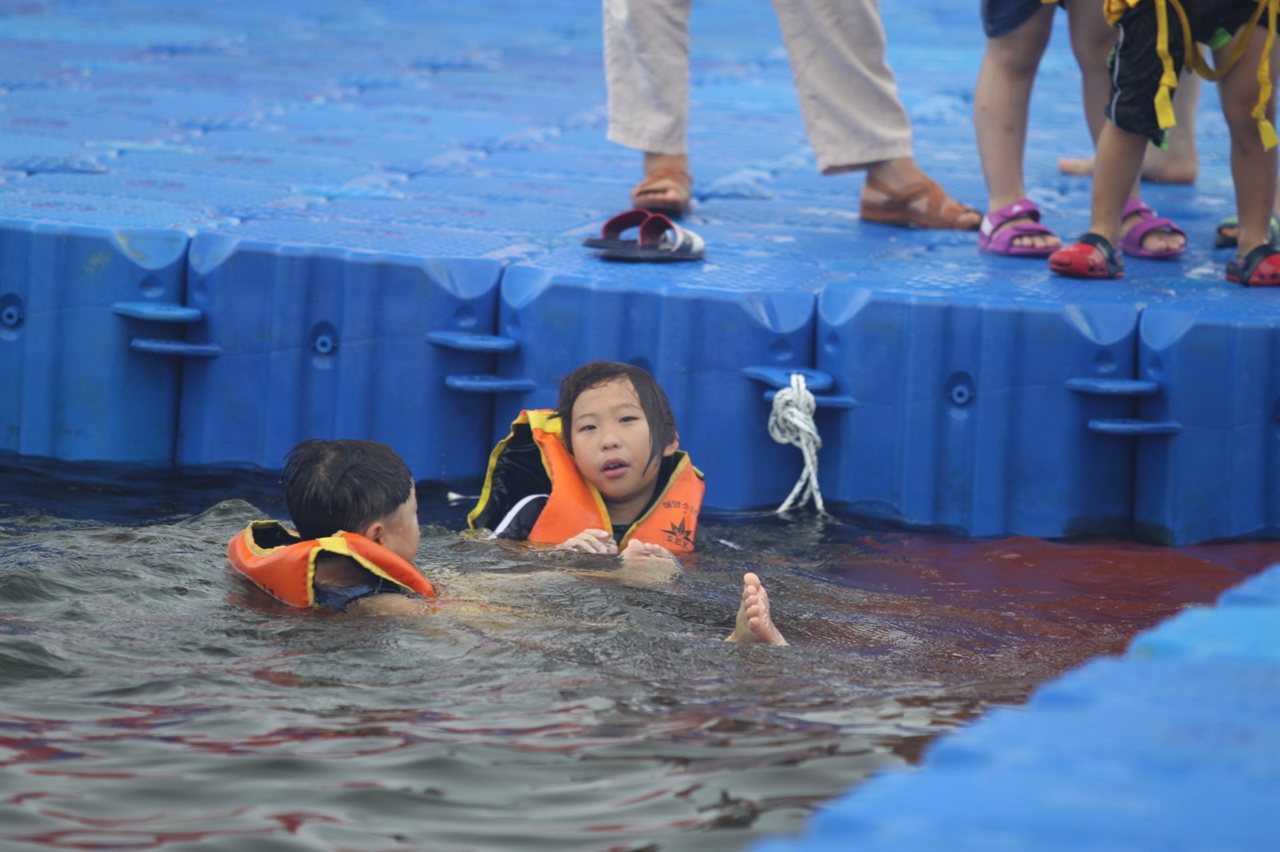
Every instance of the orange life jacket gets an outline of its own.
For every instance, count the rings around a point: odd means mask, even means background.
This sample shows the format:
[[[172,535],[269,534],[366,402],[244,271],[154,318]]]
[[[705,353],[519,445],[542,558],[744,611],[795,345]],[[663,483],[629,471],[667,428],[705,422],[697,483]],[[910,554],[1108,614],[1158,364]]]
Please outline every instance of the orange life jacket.
[[[587,529],[613,529],[602,495],[582,477],[561,438],[561,420],[551,410],[524,410],[513,424],[511,433],[493,450],[480,500],[468,517],[469,527],[490,526],[526,495],[549,493],[549,499],[527,539],[533,543],[558,544]],[[697,520],[705,489],[702,473],[692,464],[686,452],[677,451],[675,468],[646,513],[632,524],[619,545],[624,548],[631,539],[664,546],[677,554],[693,551]]]
[[[254,521],[244,530],[231,539],[228,546],[228,558],[233,567],[260,588],[286,604],[298,607],[314,606],[314,577],[317,557],[322,553],[331,553],[349,557],[375,575],[423,597],[435,597],[433,585],[411,564],[390,550],[361,535],[341,531],[335,536],[303,541],[297,534],[276,521]]]

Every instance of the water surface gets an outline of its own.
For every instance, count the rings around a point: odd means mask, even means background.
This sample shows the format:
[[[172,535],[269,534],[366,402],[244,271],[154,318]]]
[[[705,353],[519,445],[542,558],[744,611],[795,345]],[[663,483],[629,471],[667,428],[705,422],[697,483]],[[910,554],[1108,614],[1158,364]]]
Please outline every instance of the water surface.
[[[1018,703],[1037,685],[1097,655],[1119,653],[1134,634],[1190,604],[1202,603],[1267,564],[1274,542],[1164,549],[1117,541],[1062,544],[1023,538],[973,542],[805,518],[712,517],[700,532],[701,549],[676,581],[653,589],[569,576],[565,568],[600,566],[595,557],[522,553],[456,535],[469,504],[451,501],[442,487],[420,486],[424,538],[418,561],[452,602],[419,619],[372,619],[288,610],[247,587],[223,566],[226,540],[253,518],[284,515],[275,476],[257,473],[173,473],[11,462],[0,466],[0,832],[4,849],[733,850],[761,836],[798,832],[812,807],[875,773],[911,764],[930,740],[995,704]],[[770,590],[776,619],[791,647],[726,645],[745,569],[758,572]]]

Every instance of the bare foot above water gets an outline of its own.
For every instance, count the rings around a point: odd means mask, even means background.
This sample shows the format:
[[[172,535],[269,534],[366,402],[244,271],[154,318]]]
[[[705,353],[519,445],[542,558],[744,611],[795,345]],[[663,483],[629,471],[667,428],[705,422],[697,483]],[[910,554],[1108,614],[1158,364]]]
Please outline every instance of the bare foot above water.
[[[748,572],[743,576],[743,589],[740,607],[737,614],[735,630],[725,641],[745,643],[760,643],[781,646],[789,645],[780,632],[772,622],[768,597],[756,574]]]

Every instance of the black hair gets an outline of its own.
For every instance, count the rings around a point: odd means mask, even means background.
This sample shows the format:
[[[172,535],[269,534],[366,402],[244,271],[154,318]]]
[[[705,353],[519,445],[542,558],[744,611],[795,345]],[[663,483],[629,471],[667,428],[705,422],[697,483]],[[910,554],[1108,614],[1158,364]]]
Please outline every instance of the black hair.
[[[667,446],[678,439],[674,415],[665,392],[649,372],[638,366],[608,361],[592,361],[574,370],[562,380],[556,413],[564,424],[561,436],[571,456],[573,452],[570,426],[573,406],[580,395],[585,391],[616,379],[625,378],[630,381],[637,395],[650,429],[651,437],[651,453],[648,462],[659,459]]]
[[[414,487],[412,473],[402,458],[388,446],[379,442],[351,439],[335,440],[307,439],[296,446],[286,455],[284,473],[286,503],[295,528],[304,540],[331,536],[340,531],[362,532],[373,522],[391,515],[408,500]]]

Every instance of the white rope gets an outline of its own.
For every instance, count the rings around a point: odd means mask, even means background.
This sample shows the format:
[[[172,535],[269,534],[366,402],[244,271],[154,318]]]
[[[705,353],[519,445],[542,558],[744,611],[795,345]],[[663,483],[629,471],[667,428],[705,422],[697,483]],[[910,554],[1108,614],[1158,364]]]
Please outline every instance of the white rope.
[[[774,398],[768,426],[769,433],[776,442],[795,444],[804,456],[804,468],[791,493],[776,512],[782,514],[796,505],[802,505],[812,498],[819,513],[826,514],[818,482],[817,451],[823,446],[813,418],[816,405],[813,395],[806,387],[804,376],[795,372],[791,377],[791,387],[778,390]]]

